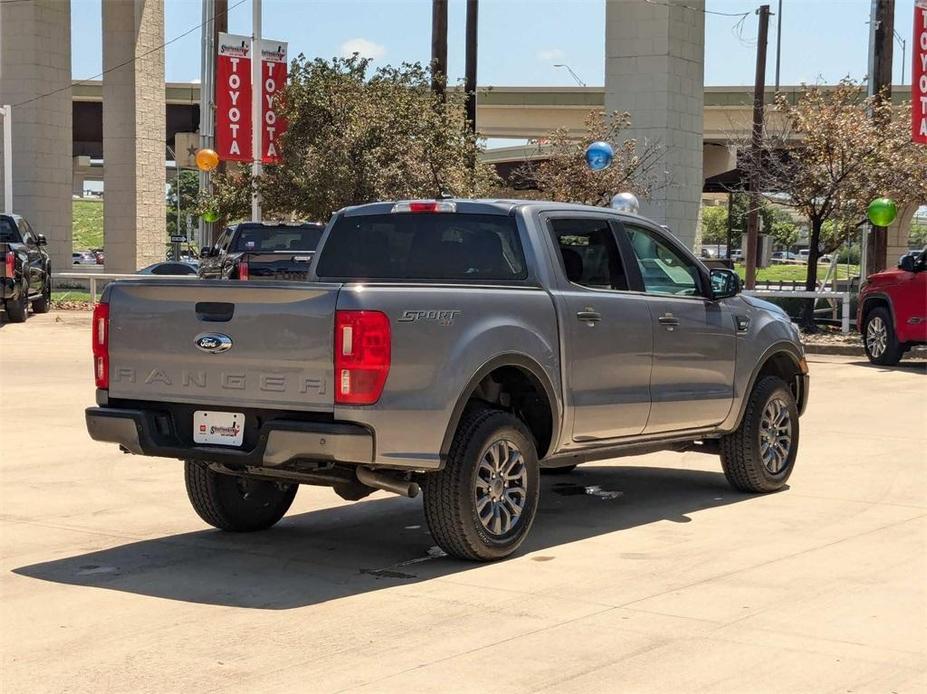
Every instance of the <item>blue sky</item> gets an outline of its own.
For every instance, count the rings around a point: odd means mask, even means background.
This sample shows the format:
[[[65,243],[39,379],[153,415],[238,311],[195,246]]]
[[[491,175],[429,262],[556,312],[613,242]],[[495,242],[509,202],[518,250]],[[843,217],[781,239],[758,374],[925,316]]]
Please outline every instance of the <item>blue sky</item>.
[[[576,84],[565,70],[552,67],[556,63],[568,63],[587,85],[602,85],[604,78],[604,0],[480,0],[479,85],[563,85]],[[380,64],[430,60],[430,1],[421,0],[264,0],[264,36],[289,42],[292,55],[332,57],[359,48]],[[833,83],[846,75],[862,80],[867,67],[869,0],[783,0],[781,84],[808,82]],[[732,31],[739,18],[706,15],[706,85],[752,85],[757,18],[752,13],[744,22],[741,38]],[[91,77],[101,71],[101,0],[72,0],[72,73],[78,79]],[[194,32],[166,48],[166,77],[168,81],[191,81],[199,78],[199,31]],[[453,82],[463,77],[465,0],[449,0],[449,76]],[[200,23],[200,0],[165,0],[166,14],[165,39],[172,39]],[[232,33],[250,34],[251,1],[230,0],[229,28]],[[913,0],[896,0],[895,29],[911,44]],[[707,0],[707,9],[722,12],[752,12],[761,3],[757,0]],[[768,82],[772,84],[774,73],[776,16],[771,21]],[[901,47],[895,44],[894,83],[901,81]],[[767,0],[776,13],[777,0]],[[909,84],[910,65],[904,70]]]

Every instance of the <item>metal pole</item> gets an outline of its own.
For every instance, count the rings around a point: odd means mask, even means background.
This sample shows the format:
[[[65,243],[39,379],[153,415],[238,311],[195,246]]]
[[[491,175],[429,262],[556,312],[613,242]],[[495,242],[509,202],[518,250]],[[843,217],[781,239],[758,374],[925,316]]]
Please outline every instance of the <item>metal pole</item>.
[[[759,25],[756,64],[752,132],[752,163],[749,179],[750,196],[749,200],[747,249],[745,250],[746,270],[746,287],[752,290],[755,286],[759,218],[758,214],[760,202],[759,182],[760,153],[763,128],[763,121],[767,43],[770,5],[762,5],[759,9]]]
[[[466,112],[472,133],[476,133],[476,105],[477,70],[478,14],[478,0],[467,0],[466,10],[466,36],[465,69]]]
[[[261,64],[261,25],[262,15],[261,0],[252,0],[252,37],[251,41],[252,81],[252,176],[254,186],[252,193],[251,220],[258,222],[262,221],[261,198],[256,183],[261,174],[262,168],[262,114],[261,101],[263,92],[262,87]]]
[[[447,75],[447,44],[448,22],[448,0],[432,0],[432,53],[431,57],[432,71],[432,90],[443,98],[445,91]]]
[[[12,105],[5,105],[0,108],[3,119],[3,139],[4,157],[3,166],[4,188],[4,212],[8,214],[13,214],[12,171]]]
[[[782,0],[779,0],[777,14],[777,31],[776,54],[775,79],[775,91],[778,93],[780,85],[780,65],[781,43],[782,17]]]

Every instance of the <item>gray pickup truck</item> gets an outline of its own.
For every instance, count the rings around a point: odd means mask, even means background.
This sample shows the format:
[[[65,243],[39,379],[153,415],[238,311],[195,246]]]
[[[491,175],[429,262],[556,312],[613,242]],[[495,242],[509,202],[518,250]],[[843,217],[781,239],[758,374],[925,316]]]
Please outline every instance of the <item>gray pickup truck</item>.
[[[414,497],[421,487],[428,524],[437,543],[451,555],[474,561],[506,557],[522,543],[537,513],[540,470],[567,471],[580,463],[663,450],[718,453],[727,479],[738,491],[769,492],[782,488],[792,471],[798,449],[799,419],[808,399],[808,373],[798,333],[786,314],[774,306],[740,294],[740,280],[729,270],[709,270],[671,235],[644,218],[601,208],[531,201],[442,200],[368,204],[341,210],[329,221],[305,283],[148,280],[110,283],[93,317],[93,348],[98,404],[85,412],[91,437],[118,444],[129,453],[182,459],[191,505],[207,523],[230,532],[268,529],[285,514],[300,484],[329,485],[344,498],[359,499],[378,488]]]

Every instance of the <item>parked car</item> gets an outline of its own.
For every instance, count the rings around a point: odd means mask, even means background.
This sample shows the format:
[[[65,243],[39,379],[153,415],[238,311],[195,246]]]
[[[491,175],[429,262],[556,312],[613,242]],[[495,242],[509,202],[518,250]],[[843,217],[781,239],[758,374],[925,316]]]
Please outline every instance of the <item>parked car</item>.
[[[425,515],[436,542],[451,555],[468,560],[499,560],[521,545],[538,511],[539,468],[567,470],[581,463],[661,450],[719,453],[728,482],[739,491],[770,492],[783,488],[797,460],[800,416],[808,399],[808,373],[798,332],[781,308],[740,293],[740,280],[730,269],[709,270],[671,234],[642,217],[596,207],[528,201],[387,201],[344,209],[333,216],[305,283],[248,284],[237,288],[226,282],[117,281],[108,285],[93,317],[96,405],[85,412],[91,438],[118,444],[129,453],[184,459],[188,497],[203,521],[225,530],[246,531],[270,528],[286,513],[300,483],[332,486],[343,498],[358,499],[377,489],[413,496],[423,489]]]
[[[197,269],[188,263],[172,261],[155,263],[137,271],[136,274],[155,275],[197,275]]]
[[[95,258],[96,264],[101,265],[105,265],[105,255],[103,249],[92,249],[91,251]]]
[[[787,251],[776,251],[771,254],[771,259],[773,263],[784,263],[792,261],[798,260],[797,254]]]
[[[211,279],[219,278],[253,280],[305,280],[311,259],[326,225],[319,223],[309,223],[293,224],[244,222],[226,229],[217,240],[215,246],[202,249],[201,253],[199,273],[202,278]]]
[[[902,256],[897,268],[870,275],[860,289],[857,316],[857,327],[862,336],[867,356],[870,362],[881,365],[894,365],[915,345],[927,343],[927,248],[919,252]]]
[[[30,302],[34,313],[49,312],[51,300],[51,263],[46,250],[47,242],[44,235],[36,233],[23,217],[13,214],[2,214],[0,218],[0,257],[4,258],[0,269],[0,296],[10,322],[22,322],[26,320]]]
[[[98,265],[96,255],[90,251],[83,251],[81,252],[73,252],[72,255],[73,265]]]
[[[744,254],[742,249],[735,249],[731,251],[730,258],[732,261],[739,262],[743,262],[744,258]]]

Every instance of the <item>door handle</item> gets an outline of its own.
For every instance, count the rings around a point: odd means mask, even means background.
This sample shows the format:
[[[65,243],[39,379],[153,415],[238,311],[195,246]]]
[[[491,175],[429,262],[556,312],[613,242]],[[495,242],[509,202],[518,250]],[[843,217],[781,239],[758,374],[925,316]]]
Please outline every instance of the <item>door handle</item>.
[[[675,317],[672,313],[667,312],[657,318],[657,322],[671,330],[679,325],[679,319]]]
[[[577,312],[577,318],[581,321],[593,324],[601,320],[601,314],[590,308]]]

